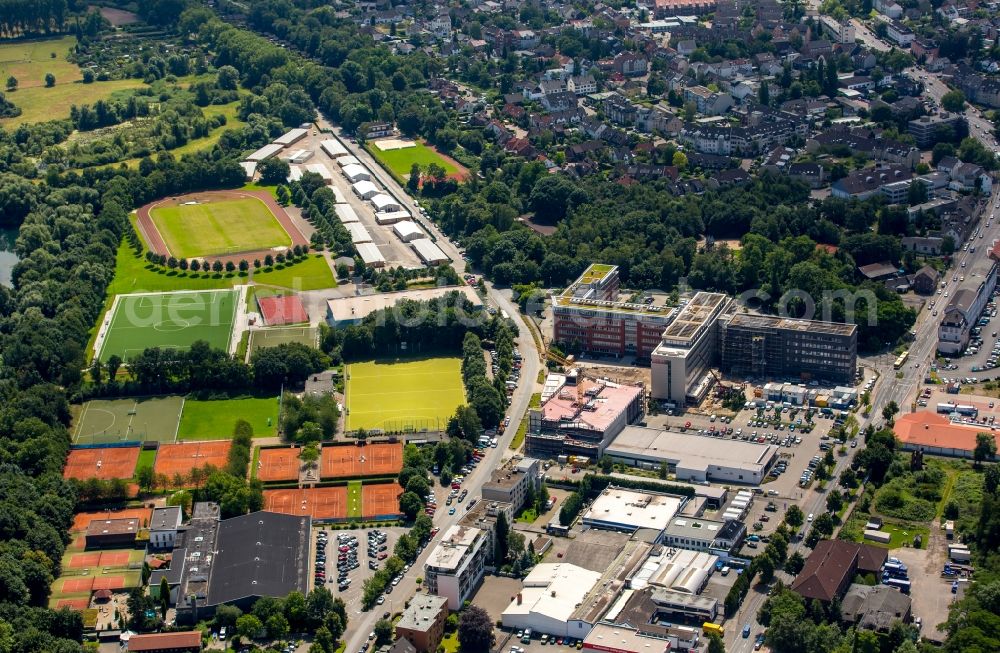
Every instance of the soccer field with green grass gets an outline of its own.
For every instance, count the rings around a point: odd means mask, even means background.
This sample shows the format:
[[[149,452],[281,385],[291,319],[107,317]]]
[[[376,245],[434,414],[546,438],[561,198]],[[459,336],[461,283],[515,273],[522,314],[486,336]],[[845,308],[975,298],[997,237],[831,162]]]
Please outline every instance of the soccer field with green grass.
[[[127,362],[147,348],[156,347],[163,349],[186,350],[197,340],[204,340],[214,348],[229,351],[241,293],[239,289],[226,290],[120,295],[106,318],[108,322],[103,340],[99,339],[97,357],[104,363],[114,354]]]
[[[256,397],[204,401],[189,398],[185,403],[178,431],[178,440],[205,440],[228,439],[232,437],[236,421],[240,419],[247,421],[252,426],[255,437],[274,437],[277,433],[277,427],[279,403],[277,396],[260,398]]]
[[[431,430],[443,430],[449,417],[454,414],[457,407],[465,403],[465,394],[461,376],[461,359],[457,357],[435,357],[437,358],[381,360],[350,364],[347,368],[346,395],[347,431],[380,429],[389,432]]]
[[[291,239],[264,203],[258,199],[247,197],[241,199],[208,201],[195,204],[181,204],[155,207],[150,212],[150,216],[172,255],[178,258],[187,258],[255,251],[291,245]]]
[[[412,147],[383,151],[378,148],[377,143],[372,144],[369,149],[373,155],[398,175],[405,178],[409,175],[413,163],[417,163],[425,173],[430,164],[435,163],[443,167],[447,174],[455,174],[459,172],[458,168],[448,160],[442,157],[434,150],[417,141]]]

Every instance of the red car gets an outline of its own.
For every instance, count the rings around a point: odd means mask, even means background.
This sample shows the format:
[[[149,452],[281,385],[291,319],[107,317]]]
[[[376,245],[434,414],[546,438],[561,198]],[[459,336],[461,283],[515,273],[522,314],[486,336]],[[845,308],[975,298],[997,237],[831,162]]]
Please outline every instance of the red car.
[[[378,555],[378,560],[383,560],[387,558],[388,557],[386,552],[383,552]]]

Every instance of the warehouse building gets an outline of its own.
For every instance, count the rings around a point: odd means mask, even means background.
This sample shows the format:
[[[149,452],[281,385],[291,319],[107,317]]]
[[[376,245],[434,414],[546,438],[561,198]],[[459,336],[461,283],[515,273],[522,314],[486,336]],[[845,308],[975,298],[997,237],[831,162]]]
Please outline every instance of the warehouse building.
[[[502,613],[503,627],[514,630],[530,628],[534,631],[565,638],[575,631],[572,624],[574,613],[602,577],[602,573],[566,563],[542,563],[535,566],[522,582],[522,588]]]
[[[88,526],[85,536],[85,548],[89,549],[100,548],[115,548],[134,545],[140,526],[139,520],[135,518],[122,518],[118,519],[92,520]]]
[[[328,139],[321,142],[320,146],[329,157],[335,159],[340,156],[347,155],[348,151],[339,140],[333,139]]]
[[[652,529],[657,532],[662,532],[671,519],[680,511],[687,501],[686,497],[646,491],[639,491],[610,486],[603,491],[593,502],[583,517],[583,523],[593,528],[631,532],[641,529]]]
[[[304,149],[300,149],[290,153],[287,157],[287,161],[291,164],[303,164],[315,155],[312,151]]]
[[[709,553],[682,549],[662,548],[659,555],[650,556],[643,568],[633,579],[633,587],[640,588],[646,585],[663,588],[672,591],[690,595],[698,595],[705,586],[714,569],[718,556]],[[651,567],[651,573],[646,573]]]
[[[464,307],[471,314],[477,313],[483,309],[482,299],[470,286],[444,286],[440,287],[337,298],[327,301],[327,322],[333,327],[341,327],[360,324],[365,317],[377,311],[390,308],[405,300],[416,301],[426,301],[439,299],[453,293],[461,294]]]
[[[211,618],[219,605],[235,605],[246,612],[259,597],[283,598],[293,591],[308,593],[309,551],[309,538],[312,522],[310,516],[296,516],[262,511],[221,520],[219,506],[212,503],[198,502],[195,506],[189,526],[177,543],[186,550],[183,573],[177,593],[177,623],[192,623]]]
[[[685,516],[675,516],[665,529],[663,543],[669,546],[693,551],[710,552],[716,552],[728,554],[740,546],[746,533],[746,528],[745,524],[734,519],[719,521]]]
[[[286,147],[297,142],[307,135],[308,130],[303,128],[293,128],[272,142],[282,147]]]
[[[368,170],[363,166],[359,164],[350,164],[342,167],[342,172],[345,178],[352,183],[371,180],[371,176]]]
[[[348,154],[336,157],[336,162],[340,168],[344,168],[347,166],[352,165],[363,166],[362,162],[355,156]]]
[[[676,406],[699,403],[706,395],[714,379],[710,371],[717,363],[718,319],[734,305],[731,299],[721,293],[698,292],[678,313],[662,333],[660,341],[651,354],[651,393],[653,398],[670,402]]]
[[[644,390],[642,386],[623,385],[604,380],[586,379],[572,373],[565,376],[549,376],[556,385],[546,384],[540,408],[529,409],[529,425],[525,440],[526,453],[541,458],[555,458],[561,455],[581,456],[595,461],[600,458],[609,442],[629,424],[641,419],[644,412]]]
[[[401,210],[402,208],[399,202],[389,195],[385,193],[379,193],[371,198],[370,200],[375,209],[376,212],[392,212]]]
[[[648,358],[653,350],[660,344],[661,335],[674,316],[675,309],[665,306],[622,301],[620,297],[619,268],[613,265],[593,264],[561,294],[552,296],[554,341],[566,345],[568,349],[603,355],[632,356],[642,359]]]
[[[709,482],[751,484],[756,485],[761,483],[778,456],[778,447],[771,444],[760,444],[735,440],[722,440],[701,435],[635,426],[628,426],[608,445],[604,453],[614,460],[630,466],[658,469],[662,463],[666,463],[669,471],[675,474],[678,480],[697,482]]]
[[[359,221],[355,223],[348,223],[344,225],[351,237],[352,243],[356,245],[360,243],[371,243],[373,240],[370,233],[368,231]]]
[[[317,162],[317,163],[306,164],[304,167],[305,171],[317,174],[321,176],[326,184],[331,184],[333,181],[333,175],[329,168],[325,165]]]
[[[421,238],[426,238],[424,232],[412,221],[407,220],[398,222],[393,225],[393,230],[396,236],[403,242],[409,242]]]
[[[398,211],[380,212],[375,213],[376,222],[380,225],[391,225],[404,220],[410,220],[412,216],[408,211],[402,210],[396,210]]]
[[[386,260],[380,251],[377,245],[370,243],[359,243],[355,245],[358,256],[360,256],[365,265],[370,267],[379,268],[386,266]]]
[[[335,204],[334,207],[336,214],[340,220],[345,225],[353,223],[359,223],[360,220],[356,212],[350,204]]]
[[[771,316],[738,313],[720,322],[721,369],[728,373],[761,378],[792,377],[807,379],[821,379],[841,383],[853,384],[857,371],[857,325],[822,321],[793,319]]]
[[[425,265],[437,265],[446,263],[452,260],[433,242],[427,238],[418,238],[409,242],[411,247]]]
[[[352,184],[352,188],[356,195],[362,199],[369,199],[380,192],[381,190],[377,185],[370,181],[366,180],[362,180]]]
[[[283,147],[282,145],[271,143],[260,148],[246,157],[245,160],[251,162],[259,162],[272,157],[282,151]]]
[[[447,598],[450,610],[459,610],[465,601],[471,598],[481,583],[485,570],[485,563],[490,554],[486,545],[489,540],[485,531],[477,528],[456,525],[450,527],[444,534],[442,539],[431,552],[424,565],[424,585],[429,593]]]

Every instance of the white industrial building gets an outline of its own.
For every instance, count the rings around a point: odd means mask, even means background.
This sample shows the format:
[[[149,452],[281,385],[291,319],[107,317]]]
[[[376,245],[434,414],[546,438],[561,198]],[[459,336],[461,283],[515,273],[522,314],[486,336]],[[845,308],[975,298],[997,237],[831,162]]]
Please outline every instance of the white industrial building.
[[[331,327],[341,327],[360,324],[365,317],[377,311],[392,308],[404,300],[426,302],[440,299],[451,293],[459,293],[473,306],[473,310],[478,312],[483,306],[482,300],[472,288],[466,285],[460,286],[443,286],[402,291],[343,297],[328,300],[326,318]],[[358,244],[359,253],[363,247],[375,247],[371,244]]]
[[[399,202],[389,195],[385,193],[380,193],[369,199],[375,208],[376,212],[386,212],[397,211],[402,208]]]
[[[273,141],[273,143],[282,147],[286,147],[295,143],[307,135],[308,130],[303,128],[293,128]]]
[[[309,160],[314,154],[312,151],[304,149],[300,149],[292,152],[287,156],[287,161],[291,164],[302,164]]]
[[[407,220],[395,223],[393,226],[393,231],[400,240],[404,242],[410,242],[419,238],[426,238],[426,236],[420,228],[412,221]]]
[[[485,561],[490,554],[487,544],[491,539],[486,532],[477,528],[454,525],[445,532],[441,541],[431,552],[424,565],[425,586],[428,592],[448,599],[448,607],[452,610],[457,610],[462,607],[465,600],[470,599],[482,581],[485,569]]]
[[[306,171],[320,175],[323,179],[325,183],[330,184],[333,182],[333,175],[327,166],[321,163],[312,163],[304,166]]]
[[[351,205],[347,204],[335,204],[334,209],[338,217],[343,224],[359,223],[360,220],[357,214]]]
[[[365,200],[369,199],[380,192],[380,188],[372,182],[367,180],[363,180],[352,184],[352,189],[357,196]]]
[[[347,200],[342,191],[336,186],[332,186],[331,189],[333,192],[336,203],[340,204],[347,203]]]
[[[344,225],[348,231],[354,244],[365,243],[372,243],[372,237],[366,228],[359,222],[354,223],[348,223]]]
[[[653,563],[657,566],[646,579],[646,584],[678,592],[694,595],[699,594],[707,582],[719,557],[709,553],[690,550],[667,548],[660,557],[652,556],[648,559],[647,564]]]
[[[696,518],[686,515],[672,518],[664,532],[663,543],[668,546],[695,551],[719,551],[727,554],[736,548],[742,540],[746,530],[745,524],[735,519],[728,519],[724,521]]]
[[[365,167],[358,164],[350,164],[342,168],[342,172],[346,179],[352,183],[363,181],[370,181],[371,177],[370,173]]]
[[[246,161],[257,162],[262,161],[276,155],[283,150],[283,145],[272,143],[262,147],[246,157]]]
[[[435,265],[443,263],[447,263],[450,259],[441,249],[428,238],[420,238],[410,242],[411,246],[425,265]]]
[[[589,527],[632,532],[641,528],[647,528],[662,531],[669,521],[681,510],[687,499],[681,496],[633,490],[611,486],[605,489],[593,502],[583,517],[583,523]]]
[[[381,212],[376,212],[375,216],[376,220],[379,225],[390,225],[403,220],[408,220],[412,217],[408,211],[400,210],[401,211]]]
[[[256,162],[247,160],[240,162],[240,165],[243,169],[247,179],[252,179],[255,173],[256,169]]]
[[[360,160],[356,156],[347,154],[340,156],[336,157],[336,163],[342,168],[343,168],[349,165],[362,165]]]
[[[771,444],[760,444],[735,440],[713,438],[702,435],[627,425],[605,450],[605,454],[614,460],[627,465],[655,469],[665,462],[681,481],[736,483],[757,485],[761,483],[778,456],[778,447]]]
[[[340,156],[348,154],[348,150],[337,140],[333,139],[328,139],[320,143],[321,147],[328,156],[335,159]]]
[[[522,588],[502,613],[503,626],[512,630],[530,628],[536,632],[565,637],[578,630],[571,623],[577,609],[601,578],[601,573],[566,563],[541,563],[534,567],[522,583]]]
[[[289,170],[289,174],[287,178],[289,182],[300,180],[302,176],[303,172],[303,167],[296,165],[291,165]]]

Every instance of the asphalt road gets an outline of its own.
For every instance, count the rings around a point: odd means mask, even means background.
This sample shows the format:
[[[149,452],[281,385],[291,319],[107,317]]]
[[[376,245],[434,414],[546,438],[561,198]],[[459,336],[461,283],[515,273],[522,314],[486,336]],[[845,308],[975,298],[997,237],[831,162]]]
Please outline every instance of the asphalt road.
[[[517,308],[505,294],[487,283],[487,297],[498,310],[505,310],[518,326],[517,347],[523,356],[520,383],[512,395],[507,414],[511,416],[510,425],[498,439],[498,447],[487,449],[486,457],[465,480],[462,488],[468,490],[470,499],[480,496],[481,486],[490,479],[490,473],[513,454],[507,448],[529,404],[541,363],[540,356],[528,327]],[[424,218],[410,196],[393,180],[365,150],[342,134],[339,128],[322,118],[316,122],[321,129],[332,131],[347,149],[371,171],[374,180],[381,185],[417,219],[421,227],[436,237],[436,243],[452,260],[452,267],[461,274],[465,271],[465,262],[455,245],[428,219]],[[390,596],[393,611],[399,611],[405,601],[416,593],[417,587],[415,579],[424,575],[423,566],[435,544],[449,527],[458,523],[465,513],[464,507],[470,504],[460,504],[455,515],[448,515],[446,510],[438,510],[433,523],[442,530],[422,552]],[[387,603],[367,612],[356,610],[349,613],[346,653],[357,653],[383,612],[389,608]]]

